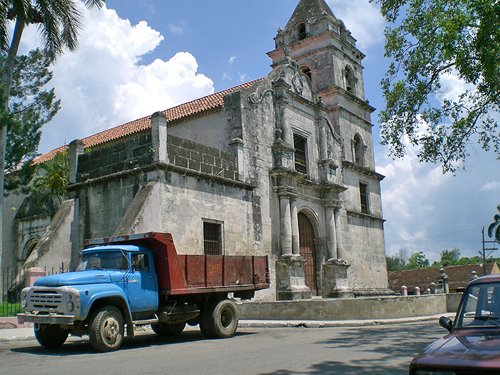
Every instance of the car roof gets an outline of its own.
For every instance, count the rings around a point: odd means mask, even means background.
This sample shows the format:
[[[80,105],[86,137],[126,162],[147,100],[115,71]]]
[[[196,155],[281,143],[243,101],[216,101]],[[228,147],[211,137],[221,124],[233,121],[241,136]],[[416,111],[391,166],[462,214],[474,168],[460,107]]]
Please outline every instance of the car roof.
[[[483,276],[473,280],[469,283],[469,285],[473,285],[489,283],[494,282],[500,282],[500,274],[492,274],[484,276]]]

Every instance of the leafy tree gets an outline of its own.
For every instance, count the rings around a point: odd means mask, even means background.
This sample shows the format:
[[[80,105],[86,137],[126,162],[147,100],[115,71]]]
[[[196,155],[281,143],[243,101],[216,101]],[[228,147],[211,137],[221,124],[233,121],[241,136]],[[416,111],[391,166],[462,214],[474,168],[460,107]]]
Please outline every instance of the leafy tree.
[[[408,260],[407,265],[407,269],[413,269],[424,268],[429,267],[430,263],[428,259],[422,251],[418,251],[411,254],[411,255]]]
[[[399,271],[405,268],[406,263],[404,259],[399,256],[401,255],[397,254],[395,254],[391,256],[386,256],[387,268],[388,271]]]
[[[497,206],[498,214],[494,215],[493,221],[488,227],[488,236],[496,241],[500,242],[500,205]]]
[[[30,52],[28,56],[19,56],[16,60],[13,73],[13,80],[9,103],[9,119],[12,125],[8,129],[8,136],[5,165],[5,172],[11,176],[5,182],[5,190],[9,191],[20,186],[26,187],[32,175],[34,168],[31,162],[36,155],[41,133],[40,130],[43,125],[50,121],[60,108],[60,101],[55,99],[54,89],[46,90],[42,88],[52,79],[52,74],[49,70],[50,59],[39,49]],[[5,61],[5,55],[0,54],[0,69]]]
[[[457,261],[456,265],[462,265],[481,264],[482,262],[482,257],[478,256],[473,256],[475,257],[462,257]]]
[[[33,179],[31,183],[30,188],[36,199],[41,200],[46,199],[46,200],[55,198],[59,204],[66,196],[66,190],[69,180],[69,155],[67,149],[66,151],[56,153],[53,159],[37,166],[38,174]]]
[[[441,251],[440,256],[440,263],[442,267],[448,267],[446,266],[456,265],[460,257],[460,249],[456,248],[452,249],[448,249]]]
[[[418,154],[420,161],[442,163],[443,172],[452,172],[464,166],[472,142],[477,141],[486,152],[493,148],[500,160],[500,137],[498,131],[499,126],[495,118],[500,106],[500,81],[498,77],[500,60],[500,3],[496,0],[370,0],[381,5],[381,12],[390,25],[386,30],[385,56],[393,59],[381,84],[387,105],[380,115],[382,126],[382,143],[390,146],[392,156],[401,157],[406,154],[405,137],[415,146],[419,146]],[[439,99],[443,77],[447,74],[455,74],[468,86],[457,98]]]
[[[0,50],[8,54],[2,68],[2,75],[0,81],[0,213],[3,212],[4,180],[4,171],[6,154],[8,130],[9,126],[15,126],[9,113],[9,101],[15,62],[24,28],[31,24],[36,24],[44,40],[44,49],[52,62],[66,48],[73,50],[77,48],[78,32],[81,27],[81,15],[78,9],[78,0],[0,0]],[[104,0],[80,0],[88,7],[100,7],[104,4]],[[0,214],[0,271],[1,269],[3,236],[2,231],[3,223]],[[13,35],[9,39],[8,26],[9,21],[14,21]],[[0,293],[0,303],[3,297]]]

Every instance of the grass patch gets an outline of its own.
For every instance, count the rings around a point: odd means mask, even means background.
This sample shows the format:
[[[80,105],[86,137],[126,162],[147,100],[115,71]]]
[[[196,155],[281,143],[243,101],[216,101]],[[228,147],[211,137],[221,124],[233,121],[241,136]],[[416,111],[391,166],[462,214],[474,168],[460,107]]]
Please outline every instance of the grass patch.
[[[5,301],[0,305],[0,317],[12,317],[16,316],[16,314],[21,312],[21,310],[20,303],[12,303]]]

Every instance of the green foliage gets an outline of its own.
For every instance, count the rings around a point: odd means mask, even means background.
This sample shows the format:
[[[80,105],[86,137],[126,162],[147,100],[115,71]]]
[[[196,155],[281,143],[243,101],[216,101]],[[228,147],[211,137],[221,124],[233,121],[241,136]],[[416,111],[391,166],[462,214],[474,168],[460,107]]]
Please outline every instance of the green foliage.
[[[500,205],[497,206],[498,214],[494,215],[493,221],[488,227],[488,236],[496,241],[500,242]]]
[[[37,150],[40,139],[42,126],[51,120],[60,108],[60,101],[56,100],[54,90],[45,88],[52,78],[52,74],[49,70],[50,60],[41,50],[33,50],[26,56],[19,56],[16,60],[13,72],[12,86],[10,91],[9,108],[9,113],[0,112],[0,123],[8,126],[8,133],[5,166],[4,172],[10,175],[6,182],[6,191],[26,186],[34,170],[31,162],[36,155]],[[4,65],[6,56],[0,54],[0,70]]]
[[[37,24],[44,40],[45,49],[52,60],[62,53],[65,47],[74,50],[77,48],[78,40],[78,33],[81,28],[81,15],[78,9],[77,1],[73,0],[35,0],[31,1],[21,0],[0,0],[0,49],[5,51],[9,49],[9,42],[7,24],[8,20],[15,20],[17,23],[22,22],[23,26],[30,24]],[[86,7],[90,8],[94,7],[99,8],[106,2],[103,0],[82,0]]]
[[[20,306],[20,303],[13,303],[5,301],[2,303],[0,303],[0,317],[9,317],[16,316],[16,314],[22,312],[22,310]]]
[[[29,189],[34,195],[34,199],[41,201],[55,197],[60,202],[63,200],[66,194],[66,189],[69,182],[69,154],[67,150],[66,151],[56,153],[53,159],[45,163],[38,165],[37,169],[38,173],[33,179]]]
[[[422,251],[419,251],[412,253],[408,260],[406,269],[413,269],[424,268],[429,267],[430,263],[430,262]]]
[[[391,272],[392,271],[399,271],[405,269],[406,263],[405,259],[400,255],[402,254],[397,254],[390,256],[386,256],[387,270]]]
[[[496,0],[370,0],[381,5],[381,12],[390,25],[386,30],[385,56],[392,60],[382,84],[386,105],[380,116],[382,124],[382,144],[389,145],[392,156],[401,157],[406,154],[405,137],[412,146],[417,146],[420,161],[442,163],[443,172],[454,171],[463,167],[474,139],[487,151],[493,148],[500,160],[500,137],[495,116],[500,107],[500,82],[499,78],[500,50],[500,3]],[[457,98],[439,99],[444,74],[455,74],[468,85]]]
[[[440,262],[441,266],[445,267],[453,265],[456,265],[460,257],[460,250],[457,248],[455,248],[450,250],[448,249],[441,251],[440,256]]]

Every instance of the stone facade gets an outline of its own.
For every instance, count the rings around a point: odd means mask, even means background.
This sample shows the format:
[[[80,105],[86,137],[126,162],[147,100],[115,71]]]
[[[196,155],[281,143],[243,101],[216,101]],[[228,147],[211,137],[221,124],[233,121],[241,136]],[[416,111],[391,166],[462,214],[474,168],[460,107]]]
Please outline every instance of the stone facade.
[[[375,171],[370,115],[373,110],[364,97],[361,59],[365,56],[355,47],[355,40],[322,0],[301,0],[285,29],[277,31],[275,50],[268,53],[274,63],[268,77],[227,91],[220,103],[178,120],[159,111],[143,121],[147,125],[123,136],[109,139],[83,151],[84,142],[76,141],[70,145],[70,186],[71,210],[67,210],[68,220],[60,220],[67,233],[67,241],[61,240],[58,245],[71,249],[71,258],[75,260],[84,238],[153,231],[172,232],[179,253],[200,254],[212,251],[226,255],[269,255],[272,288],[258,293],[258,298],[264,300],[309,298],[313,296],[334,297],[387,293],[387,287],[380,182],[383,177]],[[218,97],[214,94],[207,101]]]

